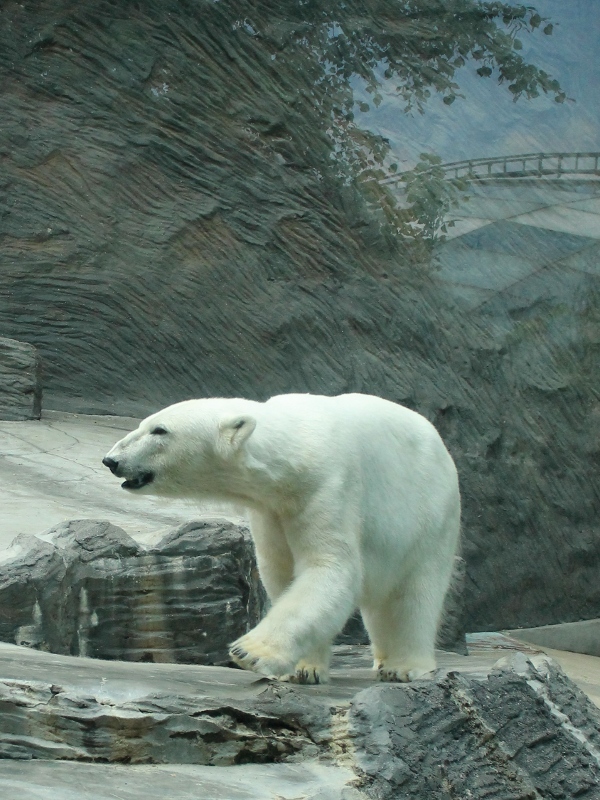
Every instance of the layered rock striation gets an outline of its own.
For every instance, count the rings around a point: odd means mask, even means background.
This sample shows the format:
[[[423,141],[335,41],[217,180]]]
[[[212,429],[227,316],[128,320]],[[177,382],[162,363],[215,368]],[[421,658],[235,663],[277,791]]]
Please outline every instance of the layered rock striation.
[[[184,524],[166,534],[156,547],[145,551],[121,529],[107,522],[83,520],[68,522],[48,532],[46,540],[22,536],[15,541],[13,558],[0,565],[0,640],[58,653],[130,661],[228,664],[228,644],[258,623],[264,611],[265,596],[259,580],[248,531],[225,521],[203,521]]]
[[[37,796],[52,797],[57,786],[67,787],[77,774],[91,797],[104,798],[101,775],[113,788],[116,774],[126,783],[129,797],[152,796],[151,774],[160,781],[163,773],[148,766],[172,765],[176,788],[185,764],[188,777],[210,797],[232,797],[231,781],[238,780],[235,796],[254,797],[244,786],[253,765],[258,796],[268,796],[262,781],[271,775],[271,792],[288,790],[288,780],[295,774],[297,796],[335,800],[471,797],[475,800],[521,800],[548,797],[596,799],[600,780],[600,714],[581,691],[547,658],[519,654],[494,665],[496,654],[482,660],[455,657],[433,679],[395,686],[372,683],[361,648],[342,648],[334,660],[331,685],[316,687],[294,687],[234,669],[161,664],[128,664],[55,656],[0,643],[0,784],[26,793],[47,773],[48,781]],[[114,764],[130,764],[126,772],[115,772]],[[191,767],[212,766],[213,774]]]
[[[0,337],[0,420],[16,421],[41,418],[42,392],[41,363],[37,350],[33,345],[26,343]]]

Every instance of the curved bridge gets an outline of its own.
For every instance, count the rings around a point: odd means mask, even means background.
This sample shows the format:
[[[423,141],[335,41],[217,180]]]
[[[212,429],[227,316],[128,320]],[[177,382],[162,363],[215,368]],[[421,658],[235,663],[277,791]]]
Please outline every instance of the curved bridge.
[[[553,153],[536,153],[466,160],[447,163],[423,172],[423,174],[441,168],[449,178],[457,178],[480,181],[527,177],[529,178],[575,176],[593,176],[600,177],[600,152],[557,152]],[[400,183],[407,171],[381,180],[382,185],[391,185]]]
[[[584,297],[595,297],[600,288],[600,185],[598,169],[599,153],[554,153],[461,162],[443,165],[448,181],[456,177],[468,181],[468,187],[460,195],[458,204],[449,210],[446,222],[450,224],[445,239],[437,242],[435,279],[444,285],[447,292],[466,310],[473,310],[489,302],[500,315],[542,303],[571,307],[576,320],[585,304]],[[398,196],[398,203],[404,202],[404,183],[388,187]]]

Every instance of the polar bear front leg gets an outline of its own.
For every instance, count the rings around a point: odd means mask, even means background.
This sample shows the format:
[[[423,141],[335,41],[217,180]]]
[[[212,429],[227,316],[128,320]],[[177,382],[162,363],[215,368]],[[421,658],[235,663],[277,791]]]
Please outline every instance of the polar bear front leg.
[[[250,514],[250,528],[254,545],[258,568],[261,580],[272,605],[292,582],[294,574],[293,557],[285,536],[280,519],[273,512],[252,510]]]
[[[335,568],[315,565],[307,568],[298,576],[276,602],[263,620],[252,630],[234,642],[230,650],[230,656],[239,666],[273,677],[280,677],[300,683],[323,683],[327,678],[328,653],[331,643],[356,605],[355,587],[356,579],[352,573]]]
[[[353,539],[338,529],[322,527],[327,514],[318,515],[319,526],[307,523],[306,518],[297,521],[294,528],[286,530],[286,537],[294,558],[295,578],[289,586],[279,597],[264,619],[251,631],[234,642],[230,651],[232,659],[241,666],[267,675],[305,683],[324,682],[327,678],[330,645],[354,608],[361,585],[360,562]]]
[[[291,683],[300,684],[320,684],[329,682],[329,669],[331,658],[331,644],[328,642],[316,647],[297,663],[294,671],[290,675],[282,677],[282,680],[286,680]]]

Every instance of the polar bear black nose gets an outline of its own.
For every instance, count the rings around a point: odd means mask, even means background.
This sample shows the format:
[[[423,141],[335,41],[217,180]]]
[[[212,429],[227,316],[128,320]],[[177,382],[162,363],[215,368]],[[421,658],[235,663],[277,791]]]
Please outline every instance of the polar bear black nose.
[[[103,465],[109,468],[112,473],[116,473],[118,466],[118,461],[115,460],[109,457],[105,457],[102,461]]]

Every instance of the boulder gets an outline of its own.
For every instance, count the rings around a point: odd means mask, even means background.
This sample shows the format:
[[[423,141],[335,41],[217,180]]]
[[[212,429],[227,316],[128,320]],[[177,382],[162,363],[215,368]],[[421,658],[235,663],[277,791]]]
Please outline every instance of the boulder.
[[[356,695],[350,705],[349,728],[354,738],[357,770],[364,776],[363,786],[368,795],[382,800],[470,798],[508,798],[518,800],[552,797],[569,798],[597,798],[600,781],[600,712],[553,662],[543,655],[527,659],[523,653],[499,661],[484,680],[475,679],[459,671],[451,672],[431,682],[418,682],[399,691],[394,687],[373,687]]]
[[[0,420],[18,420],[40,419],[42,398],[41,369],[40,359],[37,349],[31,344],[6,338],[0,338]]]
[[[255,625],[262,616],[265,598],[257,573],[249,531],[224,520],[192,522],[173,529],[153,548],[145,551],[121,529],[105,521],[77,520],[64,523],[44,534],[44,541],[35,537],[19,537],[13,545],[10,559],[0,564],[0,639],[65,654],[138,661],[176,661],[206,664],[227,664],[229,643]]]

